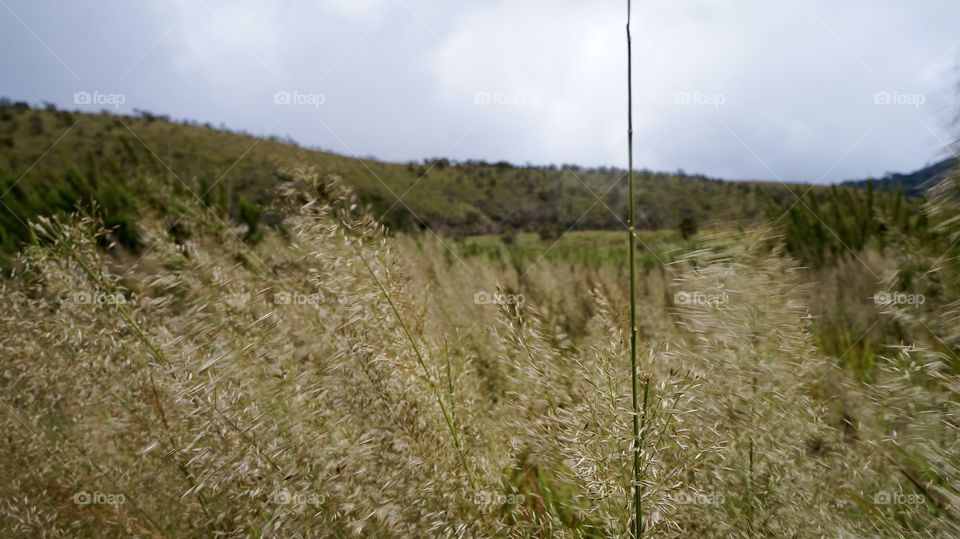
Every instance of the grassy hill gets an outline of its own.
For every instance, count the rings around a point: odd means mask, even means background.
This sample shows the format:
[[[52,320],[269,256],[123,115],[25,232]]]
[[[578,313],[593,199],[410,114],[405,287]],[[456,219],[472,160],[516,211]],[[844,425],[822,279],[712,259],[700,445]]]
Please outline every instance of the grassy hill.
[[[515,166],[508,163],[452,162],[441,158],[401,164],[349,157],[302,147],[275,137],[266,139],[141,112],[136,117],[59,111],[51,106],[41,109],[3,99],[0,103],[0,191],[16,217],[5,214],[0,239],[8,249],[27,232],[21,221],[58,210],[70,211],[77,200],[97,201],[110,214],[117,213],[110,224],[130,228],[140,200],[154,196],[153,204],[165,212],[163,195],[148,191],[135,179],[149,175],[174,191],[194,195],[235,218],[241,216],[241,198],[261,207],[269,203],[283,166],[313,168],[323,178],[338,176],[358,193],[362,205],[369,205],[377,218],[396,231],[427,227],[453,235],[496,234],[512,231],[535,231],[550,237],[572,228],[582,230],[621,228],[626,209],[626,172],[612,168],[585,169],[574,166],[554,167]],[[649,229],[674,228],[684,222],[690,225],[753,223],[765,216],[768,200],[793,201],[786,187],[775,183],[729,182],[694,176],[642,171],[638,173],[639,227]]]

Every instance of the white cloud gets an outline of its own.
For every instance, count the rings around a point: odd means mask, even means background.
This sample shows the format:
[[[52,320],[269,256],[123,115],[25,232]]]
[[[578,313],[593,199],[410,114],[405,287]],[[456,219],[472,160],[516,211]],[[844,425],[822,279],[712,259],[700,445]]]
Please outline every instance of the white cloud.
[[[756,0],[676,0],[662,3],[635,3],[633,32],[636,137],[641,166],[664,169],[682,168],[733,177],[769,178],[775,173],[787,179],[815,180],[846,152],[847,158],[834,166],[827,180],[865,174],[864,159],[872,159],[870,172],[880,174],[908,160],[918,164],[935,155],[936,147],[915,136],[934,124],[933,107],[882,109],[871,103],[873,93],[884,88],[935,94],[941,106],[945,104],[940,92],[950,82],[926,69],[952,40],[944,25],[931,23],[923,11],[891,2],[859,2],[837,6],[825,0],[785,3]],[[623,3],[532,0],[520,3],[498,0],[458,11],[451,33],[430,56],[442,97],[450,103],[466,103],[476,90],[519,93],[526,98],[521,107],[461,107],[464,114],[497,125],[504,135],[480,142],[484,152],[517,160],[625,163],[625,44]],[[703,106],[677,104],[688,99]]]
[[[338,14],[351,20],[360,21],[373,22],[383,16],[385,12],[397,4],[396,0],[316,0],[319,7],[327,10],[331,10]]]
[[[538,0],[521,3],[502,1],[476,6],[458,15],[455,31],[430,55],[440,94],[450,103],[459,105],[466,114],[486,122],[501,122],[512,130],[510,137],[503,137],[501,151],[509,146],[535,149],[528,159],[567,161],[586,158],[586,154],[576,155],[577,148],[587,148],[580,139],[589,137],[589,127],[594,135],[606,135],[622,122],[619,112],[623,107],[622,51],[619,40],[603,30],[609,23],[615,23],[609,12],[588,3],[568,4]],[[518,96],[519,106],[474,106],[473,99],[477,92]],[[519,155],[510,155],[515,159],[525,159]]]

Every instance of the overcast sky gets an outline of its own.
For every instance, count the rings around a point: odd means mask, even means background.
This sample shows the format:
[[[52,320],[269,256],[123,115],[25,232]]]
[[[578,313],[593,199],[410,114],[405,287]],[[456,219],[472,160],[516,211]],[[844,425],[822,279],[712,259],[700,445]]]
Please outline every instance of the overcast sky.
[[[263,134],[288,135],[303,144],[347,154],[401,161],[435,156],[540,163],[626,166],[624,1],[606,0],[0,0],[0,95],[31,102],[50,101],[68,109],[93,110],[116,106],[121,113],[137,108]],[[682,169],[730,179],[775,179],[822,182],[911,171],[940,158],[953,134],[960,51],[960,3],[955,0],[634,0],[634,38],[636,163],[654,170]]]

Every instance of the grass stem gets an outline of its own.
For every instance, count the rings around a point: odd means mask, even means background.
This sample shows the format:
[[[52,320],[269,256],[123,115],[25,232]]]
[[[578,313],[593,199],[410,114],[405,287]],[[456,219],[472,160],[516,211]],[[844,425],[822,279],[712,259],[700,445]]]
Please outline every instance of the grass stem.
[[[642,535],[642,512],[640,484],[640,414],[638,398],[637,359],[637,304],[636,277],[636,239],[635,216],[636,209],[634,172],[633,167],[632,76],[632,46],[630,29],[631,13],[631,0],[627,0],[627,15],[626,34],[627,38],[628,98],[628,217],[627,221],[630,276],[630,330],[633,430],[634,449],[633,460],[633,520],[634,524],[633,537],[638,538]],[[647,392],[645,388],[644,395],[644,408],[647,400]]]

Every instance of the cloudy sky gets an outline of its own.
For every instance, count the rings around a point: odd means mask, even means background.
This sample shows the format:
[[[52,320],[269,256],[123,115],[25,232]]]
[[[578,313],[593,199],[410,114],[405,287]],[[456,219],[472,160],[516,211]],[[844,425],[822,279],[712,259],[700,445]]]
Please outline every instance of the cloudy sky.
[[[0,0],[0,95],[87,111],[115,106],[121,113],[141,109],[262,134],[288,135],[303,144],[348,154],[400,161],[437,156],[538,163],[626,166],[624,1],[606,0],[71,0]],[[636,0],[634,38],[636,161],[643,168],[697,172],[728,179],[775,179],[822,182],[911,171],[940,158],[953,135],[960,52],[960,4],[955,0],[782,0]]]

